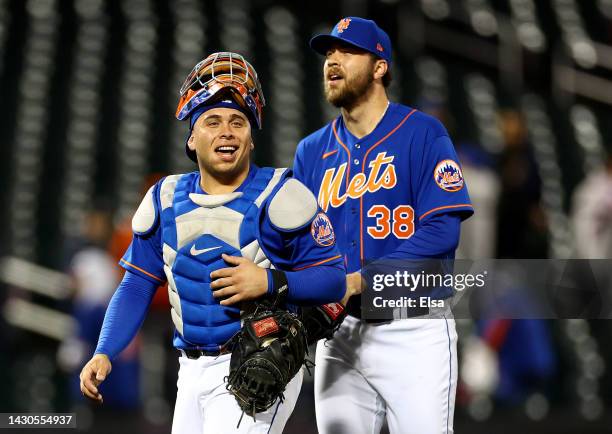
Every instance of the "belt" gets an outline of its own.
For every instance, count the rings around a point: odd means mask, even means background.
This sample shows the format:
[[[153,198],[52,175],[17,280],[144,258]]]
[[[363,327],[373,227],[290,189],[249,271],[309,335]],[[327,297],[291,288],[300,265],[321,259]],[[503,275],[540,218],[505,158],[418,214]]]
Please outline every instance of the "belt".
[[[389,308],[388,311],[390,317],[385,319],[364,319],[361,310],[361,304],[360,295],[350,298],[346,308],[349,315],[355,318],[360,319],[369,324],[375,324],[389,322],[394,320],[392,311],[396,308]],[[436,313],[436,308],[432,311],[428,306],[421,307],[415,307],[399,308],[399,319],[422,317],[426,317],[432,313]]]
[[[190,359],[197,359],[202,356],[213,357],[217,357],[221,355],[231,353],[231,349],[226,347],[218,350],[208,350],[186,349],[180,349],[179,352],[183,355]]]
[[[412,308],[399,308],[399,319],[403,319],[421,317],[427,317],[430,313],[430,309],[427,307],[416,307]],[[389,322],[394,320],[394,318],[389,318],[385,319],[364,319],[363,321],[369,324],[375,324]],[[355,316],[357,318],[361,318],[361,314],[359,317]],[[392,314],[391,312],[388,313]]]

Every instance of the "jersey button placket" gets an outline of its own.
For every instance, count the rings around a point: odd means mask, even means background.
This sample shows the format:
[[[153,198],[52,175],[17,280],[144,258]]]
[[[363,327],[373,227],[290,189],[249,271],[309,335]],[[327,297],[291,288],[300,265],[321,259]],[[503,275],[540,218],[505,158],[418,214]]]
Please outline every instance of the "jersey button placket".
[[[353,172],[352,173],[351,177],[359,173],[362,173],[361,162],[362,157],[363,159],[363,153],[360,143],[356,143],[352,146],[354,147],[353,154],[353,165],[358,169]],[[355,225],[355,219],[357,218],[357,223],[359,218],[357,216],[359,215],[360,198],[349,198],[347,202],[349,205],[351,216],[351,225]],[[352,252],[351,257],[359,259],[359,239],[350,239],[350,251]],[[354,233],[354,231],[350,231],[350,233]]]

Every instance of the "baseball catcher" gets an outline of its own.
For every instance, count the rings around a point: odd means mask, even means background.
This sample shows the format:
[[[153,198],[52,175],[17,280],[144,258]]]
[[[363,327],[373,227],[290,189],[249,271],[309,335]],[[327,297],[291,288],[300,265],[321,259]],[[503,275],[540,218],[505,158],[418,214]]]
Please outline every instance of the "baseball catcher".
[[[98,402],[102,401],[101,383],[111,371],[111,362],[133,338],[141,324],[157,287],[167,281],[171,315],[175,329],[173,344],[180,354],[176,404],[174,410],[172,434],[281,433],[296,403],[302,380],[301,366],[305,359],[306,331],[297,316],[284,308],[288,306],[317,305],[341,299],[345,291],[345,270],[330,221],[319,208],[313,194],[300,182],[292,178],[290,170],[258,167],[251,162],[251,152],[255,146],[250,131],[260,128],[265,101],[259,79],[252,65],[237,53],[222,52],[211,55],[196,65],[181,87],[176,117],[189,123],[189,135],[185,144],[188,157],[197,165],[197,171],[165,177],[147,192],[132,221],[133,241],[119,264],[127,271],[109,305],[95,353],[81,372],[81,389],[84,395]],[[254,417],[240,424],[237,431],[235,424],[246,413]],[[268,301],[283,298],[282,304]]]

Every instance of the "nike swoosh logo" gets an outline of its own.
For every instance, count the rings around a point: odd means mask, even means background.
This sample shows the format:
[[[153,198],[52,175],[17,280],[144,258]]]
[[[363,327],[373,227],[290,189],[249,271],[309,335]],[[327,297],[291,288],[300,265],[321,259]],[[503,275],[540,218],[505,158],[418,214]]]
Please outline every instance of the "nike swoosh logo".
[[[190,254],[193,256],[196,256],[213,250],[221,248],[223,246],[218,246],[209,248],[201,249],[196,249],[195,245],[193,245],[190,250]]]

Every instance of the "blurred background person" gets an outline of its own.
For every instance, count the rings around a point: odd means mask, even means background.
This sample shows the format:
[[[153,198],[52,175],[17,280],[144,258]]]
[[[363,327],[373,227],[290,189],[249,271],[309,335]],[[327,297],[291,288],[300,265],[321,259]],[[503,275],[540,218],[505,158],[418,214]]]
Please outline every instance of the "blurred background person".
[[[498,117],[499,127],[503,141],[503,150],[500,156],[498,173],[500,174],[501,185],[500,198],[498,208],[498,240],[497,257],[504,258],[542,258],[547,256],[546,231],[546,216],[540,204],[541,190],[541,182],[526,127],[523,114],[518,111],[508,109],[500,112]]]
[[[480,147],[470,143],[460,143],[457,148],[459,158],[462,163],[463,174],[470,188],[470,197],[474,206],[478,211],[469,219],[464,222],[461,229],[461,238],[457,253],[457,259],[495,258],[498,235],[497,227],[498,215],[498,203],[500,195],[501,183],[496,171],[493,158]]]
[[[76,335],[68,337],[59,348],[58,359],[64,369],[70,373],[70,391],[74,404],[84,401],[79,388],[79,374],[82,364],[87,361],[95,349],[107,306],[120,280],[117,270],[117,263],[108,251],[108,245],[113,229],[111,214],[106,206],[99,205],[87,212],[81,230],[81,236],[73,240],[73,245],[78,247],[70,259],[68,271],[74,284],[74,295],[72,301],[72,312],[77,324]],[[133,410],[138,408],[141,402],[139,394],[140,373],[139,354],[140,343],[137,337],[119,357],[113,366],[113,376],[104,387],[106,403],[110,409],[122,410]]]
[[[580,258],[601,259],[607,259],[612,258],[612,154],[608,154],[604,164],[585,177],[577,187],[573,195],[571,220],[576,249],[576,257]]]

